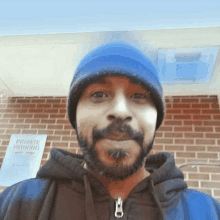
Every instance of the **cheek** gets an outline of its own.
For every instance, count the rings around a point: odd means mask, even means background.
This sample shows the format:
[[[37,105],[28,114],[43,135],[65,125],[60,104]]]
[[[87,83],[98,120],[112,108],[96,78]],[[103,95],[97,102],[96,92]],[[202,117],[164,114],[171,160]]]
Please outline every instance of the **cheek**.
[[[152,109],[148,111],[145,115],[145,120],[149,125],[154,126],[156,125],[157,117],[157,111],[154,110],[156,109]]]
[[[149,139],[153,138],[155,132],[157,119],[157,111],[154,109],[149,109],[146,111],[141,113],[141,116],[142,120],[140,120],[140,126],[143,128],[144,132],[145,140],[148,142]]]
[[[92,142],[92,133],[94,125],[93,117],[89,114],[88,113],[87,109],[80,105],[78,106],[77,107],[76,116],[77,126],[77,130],[79,135],[87,139],[87,141]]]
[[[79,134],[83,137],[87,138],[87,139],[91,144],[93,140],[92,133],[94,128],[99,129],[104,127],[107,126],[103,115],[107,108],[106,106],[95,106],[95,107],[91,105],[86,102],[79,102],[76,110],[76,114],[77,128]]]

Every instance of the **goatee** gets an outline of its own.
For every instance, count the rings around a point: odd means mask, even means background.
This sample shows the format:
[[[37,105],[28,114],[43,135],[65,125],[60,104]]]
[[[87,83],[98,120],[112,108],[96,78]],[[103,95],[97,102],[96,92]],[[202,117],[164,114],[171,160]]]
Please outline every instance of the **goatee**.
[[[151,141],[147,146],[144,146],[143,139],[144,141],[144,137],[142,133],[136,132],[129,126],[125,125],[121,125],[110,124],[107,128],[103,129],[93,129],[93,142],[89,143],[87,139],[81,134],[79,134],[78,129],[76,129],[77,139],[81,150],[84,156],[85,161],[88,167],[100,175],[111,180],[124,180],[135,173],[144,166],[145,160],[147,156],[151,150],[153,145],[155,134]],[[140,152],[132,165],[128,166],[119,166],[121,159],[127,156],[129,157],[129,153],[124,150],[110,150],[108,153],[117,161],[118,166],[110,166],[106,165],[99,159],[98,154],[95,148],[96,143],[100,140],[106,138],[111,134],[116,133],[125,132],[127,136],[131,139],[136,141],[140,147]]]

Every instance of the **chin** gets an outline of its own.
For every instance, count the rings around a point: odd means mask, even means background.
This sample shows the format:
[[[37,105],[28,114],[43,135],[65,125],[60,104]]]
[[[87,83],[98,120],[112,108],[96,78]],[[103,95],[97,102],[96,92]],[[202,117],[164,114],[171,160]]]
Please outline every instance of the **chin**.
[[[100,160],[103,164],[116,167],[129,166],[133,165],[134,164],[136,159],[140,153],[141,149],[140,145],[139,145],[133,140],[116,141],[116,140],[103,139],[96,142],[95,146],[95,150],[97,153],[97,155]]]
[[[90,168],[94,171],[100,176],[102,176],[111,180],[124,180],[129,177],[133,175],[135,173],[140,169],[141,169],[145,160],[145,155],[144,151],[140,150],[138,155],[137,156],[128,154],[128,156],[116,161],[116,160],[110,157],[107,152],[104,153],[103,151],[99,152],[94,148],[90,148],[88,152],[87,152],[85,156],[85,160],[89,168]]]

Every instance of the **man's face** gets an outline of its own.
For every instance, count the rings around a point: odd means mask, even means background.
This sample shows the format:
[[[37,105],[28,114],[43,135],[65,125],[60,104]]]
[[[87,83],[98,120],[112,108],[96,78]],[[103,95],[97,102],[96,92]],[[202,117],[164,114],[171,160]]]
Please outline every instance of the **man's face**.
[[[148,92],[140,85],[132,83],[128,78],[116,77],[107,77],[101,79],[99,82],[89,85],[84,91],[78,103],[76,111],[77,137],[80,147],[84,155],[88,167],[105,177],[114,180],[123,180],[135,173],[143,166],[146,157],[152,148],[155,132],[157,117],[157,111],[152,101]]]

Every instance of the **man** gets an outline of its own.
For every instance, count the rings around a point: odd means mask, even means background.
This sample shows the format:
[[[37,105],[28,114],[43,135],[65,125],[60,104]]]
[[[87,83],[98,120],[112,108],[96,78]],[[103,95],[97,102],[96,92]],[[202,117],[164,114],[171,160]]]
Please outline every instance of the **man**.
[[[220,219],[220,204],[210,196],[187,188],[182,172],[176,168],[173,156],[168,153],[162,153],[155,155],[148,155],[152,148],[156,130],[160,127],[164,116],[164,105],[161,85],[159,81],[156,69],[150,60],[141,52],[129,44],[122,42],[111,42],[95,49],[84,58],[78,66],[71,84],[68,102],[68,116],[71,124],[76,130],[78,142],[83,155],[76,155],[63,150],[55,149],[51,150],[51,158],[39,171],[36,178],[18,183],[6,189],[0,196],[0,219],[8,220],[21,219],[29,220],[36,219],[44,220],[51,219],[97,220],[114,219],[136,219],[140,220],[149,219]]]

